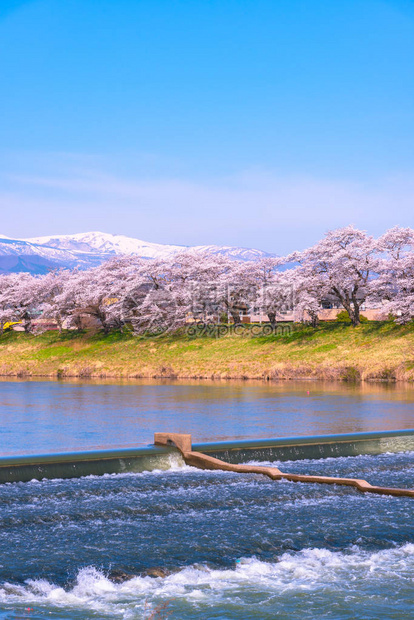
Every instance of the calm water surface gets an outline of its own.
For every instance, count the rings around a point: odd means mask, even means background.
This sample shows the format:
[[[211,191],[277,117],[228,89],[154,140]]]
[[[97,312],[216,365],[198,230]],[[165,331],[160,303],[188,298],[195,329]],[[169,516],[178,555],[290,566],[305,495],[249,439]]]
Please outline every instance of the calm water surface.
[[[263,477],[222,472],[205,472],[188,467],[171,466],[170,471],[0,485],[0,620],[34,619],[75,620],[118,619],[123,620],[244,619],[414,619],[414,501],[410,499],[364,495],[344,487],[273,482]],[[153,430],[190,431],[196,440],[297,435],[413,427],[414,393],[411,387],[360,387],[307,384],[192,384],[168,383],[114,384],[0,381],[0,412],[3,454],[58,451],[151,443]],[[282,463],[285,471],[325,475],[362,477],[377,485],[414,487],[414,452]],[[162,576],[151,578],[145,571],[163,568]],[[129,579],[115,584],[113,577],[122,573]]]
[[[1,433],[0,454],[14,454],[55,452],[95,448],[125,447],[152,443],[154,431],[186,432],[192,434],[194,441],[206,441],[351,432],[406,428],[414,427],[414,388],[410,386],[386,386],[382,385],[358,386],[285,382],[277,384],[249,383],[169,383],[155,382],[115,383],[40,381],[0,381],[0,415]]]

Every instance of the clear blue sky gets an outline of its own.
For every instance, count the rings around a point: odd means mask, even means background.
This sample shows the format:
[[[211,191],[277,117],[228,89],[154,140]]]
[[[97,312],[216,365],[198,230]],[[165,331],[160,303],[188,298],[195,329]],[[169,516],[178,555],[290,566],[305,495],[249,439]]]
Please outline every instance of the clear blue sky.
[[[259,247],[280,253],[309,245],[330,228],[352,223],[376,234],[393,225],[414,225],[414,2],[410,0],[163,0],[0,0],[0,187],[1,233],[14,237],[96,230],[121,233],[151,241],[188,244],[216,243]]]

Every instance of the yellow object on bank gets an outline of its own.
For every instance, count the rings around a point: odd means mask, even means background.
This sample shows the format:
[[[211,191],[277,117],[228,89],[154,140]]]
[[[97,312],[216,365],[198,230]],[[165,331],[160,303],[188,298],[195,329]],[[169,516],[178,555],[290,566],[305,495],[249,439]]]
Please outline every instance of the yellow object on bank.
[[[4,324],[3,329],[7,329],[13,327],[11,326],[17,325],[23,323],[20,321],[16,322],[8,322]]]

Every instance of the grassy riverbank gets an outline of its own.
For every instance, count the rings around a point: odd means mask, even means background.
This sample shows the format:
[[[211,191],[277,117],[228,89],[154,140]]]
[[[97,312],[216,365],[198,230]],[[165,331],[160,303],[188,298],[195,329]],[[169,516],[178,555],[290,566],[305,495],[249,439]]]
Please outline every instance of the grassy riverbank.
[[[48,332],[38,336],[23,333],[9,332],[0,337],[0,376],[96,377],[152,378],[157,377],[236,379],[302,379],[306,378],[354,381],[377,381],[414,380],[414,326],[398,326],[392,323],[372,323],[353,328],[345,324],[325,324],[316,329],[308,327],[296,327],[289,335],[257,337],[232,335],[216,338],[207,336],[194,338],[182,335],[171,335],[145,339],[119,333],[104,334],[100,333]]]

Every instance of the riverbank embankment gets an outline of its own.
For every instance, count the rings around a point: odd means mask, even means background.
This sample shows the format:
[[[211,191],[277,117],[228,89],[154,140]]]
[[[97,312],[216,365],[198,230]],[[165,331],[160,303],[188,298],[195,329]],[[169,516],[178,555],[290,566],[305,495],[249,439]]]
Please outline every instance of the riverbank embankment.
[[[336,381],[414,381],[414,325],[399,326],[392,322],[370,322],[355,328],[342,323],[323,324],[317,328],[297,326],[283,334],[256,337],[243,329],[243,335],[234,334],[218,337],[208,335],[195,337],[185,334],[164,335],[156,337],[136,337],[129,333],[114,332],[110,334],[69,331],[60,333],[53,331],[37,335],[9,331],[0,337],[0,375],[24,377],[137,378],[259,379],[263,380],[298,379]]]

